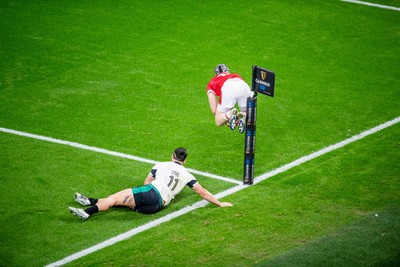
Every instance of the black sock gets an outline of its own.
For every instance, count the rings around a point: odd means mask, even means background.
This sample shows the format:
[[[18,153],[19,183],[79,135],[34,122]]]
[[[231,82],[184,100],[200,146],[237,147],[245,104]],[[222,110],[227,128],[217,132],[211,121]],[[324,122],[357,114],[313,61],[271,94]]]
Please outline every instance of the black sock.
[[[98,199],[92,198],[88,198],[91,204],[91,205],[95,205],[98,201]]]
[[[99,212],[99,208],[95,205],[90,206],[89,208],[85,209],[85,212],[90,215],[92,215]]]

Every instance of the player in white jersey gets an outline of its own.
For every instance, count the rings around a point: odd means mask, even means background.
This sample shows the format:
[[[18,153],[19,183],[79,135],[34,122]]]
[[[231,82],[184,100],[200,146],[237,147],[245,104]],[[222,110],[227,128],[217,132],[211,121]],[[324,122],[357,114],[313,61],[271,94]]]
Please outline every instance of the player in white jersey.
[[[168,205],[185,186],[189,187],[204,199],[220,207],[233,206],[228,202],[221,202],[212,195],[209,191],[202,187],[193,175],[189,173],[183,165],[186,161],[187,153],[184,148],[177,148],[171,157],[171,161],[167,162],[158,163],[154,165],[151,171],[146,178],[143,186],[139,186],[134,188],[129,188],[118,192],[105,198],[99,199],[85,197],[79,193],[75,193],[75,200],[82,205],[89,207],[84,210],[79,208],[69,207],[70,212],[84,220],[88,219],[92,215],[101,211],[105,211],[114,206],[125,206],[144,214],[149,214],[156,213],[164,207]]]

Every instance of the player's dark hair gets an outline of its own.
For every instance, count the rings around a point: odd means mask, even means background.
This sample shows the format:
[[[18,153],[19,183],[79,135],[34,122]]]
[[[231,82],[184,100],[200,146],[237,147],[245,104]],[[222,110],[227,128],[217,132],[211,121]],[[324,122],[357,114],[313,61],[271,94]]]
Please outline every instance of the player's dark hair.
[[[173,157],[174,159],[179,161],[184,162],[187,157],[187,152],[185,148],[180,147],[176,149],[175,150],[173,154]]]

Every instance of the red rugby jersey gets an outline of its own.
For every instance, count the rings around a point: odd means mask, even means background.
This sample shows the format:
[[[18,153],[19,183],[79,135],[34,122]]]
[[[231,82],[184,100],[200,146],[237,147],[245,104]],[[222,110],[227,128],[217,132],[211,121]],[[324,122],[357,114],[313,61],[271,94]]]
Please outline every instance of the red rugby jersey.
[[[207,94],[210,90],[212,91],[218,96],[220,97],[221,95],[221,89],[226,80],[237,77],[242,79],[240,75],[236,74],[231,74],[227,72],[223,72],[225,73],[221,73],[211,79],[207,86]]]

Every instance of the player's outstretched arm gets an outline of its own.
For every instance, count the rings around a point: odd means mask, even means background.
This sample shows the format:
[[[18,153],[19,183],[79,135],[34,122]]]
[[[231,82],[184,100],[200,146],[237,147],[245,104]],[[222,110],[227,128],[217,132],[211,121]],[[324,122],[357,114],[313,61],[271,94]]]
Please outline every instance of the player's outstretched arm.
[[[221,207],[228,207],[233,206],[233,204],[228,202],[221,202],[212,195],[209,191],[204,188],[198,183],[197,183],[192,189],[201,197],[209,202]]]

